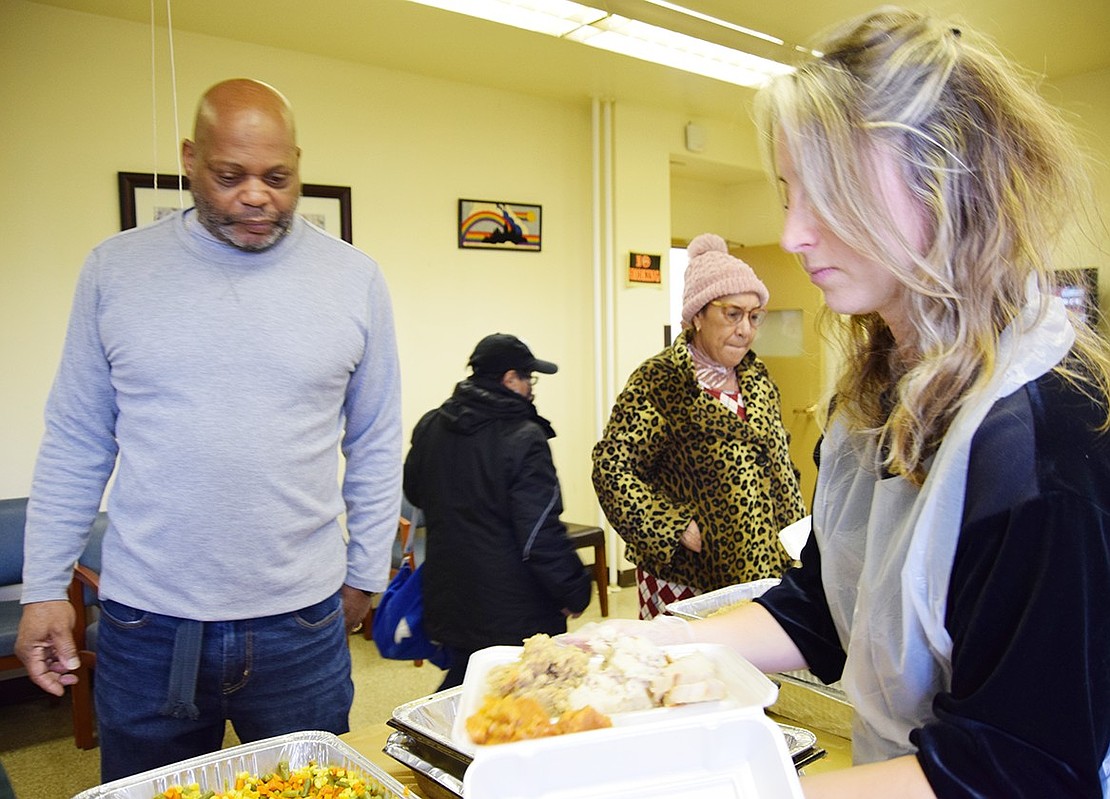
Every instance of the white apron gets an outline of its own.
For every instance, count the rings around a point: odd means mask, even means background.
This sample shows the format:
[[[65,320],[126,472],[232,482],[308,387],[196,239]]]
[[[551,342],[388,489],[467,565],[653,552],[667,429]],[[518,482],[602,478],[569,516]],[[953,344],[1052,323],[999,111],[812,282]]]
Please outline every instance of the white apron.
[[[813,531],[821,552],[823,581],[832,616],[847,657],[842,684],[856,711],[852,737],[853,760],[858,763],[874,762],[912,753],[909,731],[933,720],[932,697],[950,688],[952,643],[944,626],[947,592],[962,517],[969,451],[972,438],[992,404],[1049,371],[1068,353],[1075,336],[1060,299],[1051,299],[1045,318],[1036,322],[1039,297],[1033,289],[1023,314],[1001,334],[996,368],[988,384],[961,408],[933,459],[926,480],[920,490],[899,476],[880,480],[880,461],[873,438],[848,433],[838,420],[831,425],[822,444],[819,477],[814,500]],[[1102,767],[1103,793],[1107,796],[1110,752]]]

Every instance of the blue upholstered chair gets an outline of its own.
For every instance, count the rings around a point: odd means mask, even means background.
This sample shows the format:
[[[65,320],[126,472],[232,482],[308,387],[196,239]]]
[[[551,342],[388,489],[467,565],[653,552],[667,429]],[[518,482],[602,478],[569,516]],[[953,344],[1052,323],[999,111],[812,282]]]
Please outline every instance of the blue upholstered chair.
[[[74,578],[68,591],[77,613],[74,637],[81,656],[82,666],[78,672],[79,682],[72,690],[72,701],[75,745],[83,749],[93,748],[96,744],[91,692],[91,669],[95,665],[96,593],[99,577],[102,539],[107,523],[106,514],[99,513],[93,525],[89,542],[74,570]],[[24,673],[22,665],[13,652],[21,613],[20,596],[23,562],[23,545],[27,498],[0,499],[0,673]]]

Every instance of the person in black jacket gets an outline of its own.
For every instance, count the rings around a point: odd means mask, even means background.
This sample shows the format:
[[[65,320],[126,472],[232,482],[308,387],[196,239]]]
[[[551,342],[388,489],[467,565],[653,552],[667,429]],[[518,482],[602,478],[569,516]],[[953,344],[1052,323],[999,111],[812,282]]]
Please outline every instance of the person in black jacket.
[[[427,529],[427,546],[423,572],[424,624],[429,637],[445,646],[452,660],[439,691],[462,683],[471,653],[490,645],[520,645],[523,639],[539,632],[554,635],[566,632],[566,620],[583,612],[591,597],[591,579],[568,538],[561,519],[561,493],[548,442],[556,434],[548,421],[537,414],[533,404],[534,373],[555,374],[556,364],[535,358],[527,345],[513,335],[497,333],[481,339],[469,360],[473,375],[457,384],[450,399],[420,418],[404,465],[404,491],[410,502],[423,510]]]

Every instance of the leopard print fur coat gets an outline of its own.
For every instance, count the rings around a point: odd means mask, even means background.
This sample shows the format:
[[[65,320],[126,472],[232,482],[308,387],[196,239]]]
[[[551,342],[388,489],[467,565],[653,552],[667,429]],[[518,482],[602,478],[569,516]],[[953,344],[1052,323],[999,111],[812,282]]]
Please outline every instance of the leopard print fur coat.
[[[686,332],[668,348],[645,361],[631,376],[613,408],[601,440],[593,447],[593,485],[606,516],[626,544],[626,557],[652,574],[703,591],[782,574],[791,561],[778,539],[778,530],[806,515],[796,470],[788,454],[788,435],[782,422],[780,395],[763,362],[750,350],[736,369],[747,416],[746,422],[698,386]],[[696,519],[703,539],[702,553],[694,553],[678,542],[691,519]]]

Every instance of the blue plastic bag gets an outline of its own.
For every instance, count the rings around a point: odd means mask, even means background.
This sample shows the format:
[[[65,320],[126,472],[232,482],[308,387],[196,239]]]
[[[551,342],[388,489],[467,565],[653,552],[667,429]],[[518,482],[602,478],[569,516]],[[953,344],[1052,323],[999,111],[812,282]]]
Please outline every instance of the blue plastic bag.
[[[391,580],[374,613],[372,628],[372,637],[382,657],[387,659],[408,660],[428,660],[442,669],[448,668],[449,656],[445,649],[428,638],[423,627],[422,564],[414,570],[408,558],[404,558],[398,572]]]

